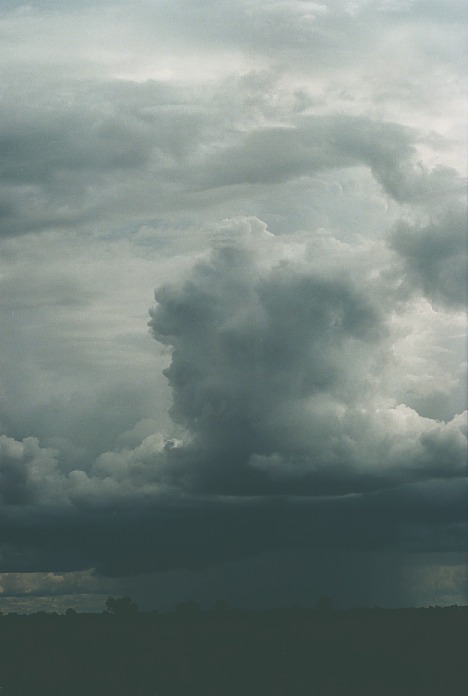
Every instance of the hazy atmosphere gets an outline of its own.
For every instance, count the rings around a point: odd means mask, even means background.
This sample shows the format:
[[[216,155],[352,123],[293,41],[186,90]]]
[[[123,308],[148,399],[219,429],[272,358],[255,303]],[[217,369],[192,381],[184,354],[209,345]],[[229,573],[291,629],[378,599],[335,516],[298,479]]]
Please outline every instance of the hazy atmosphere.
[[[239,607],[313,605],[323,592],[339,607],[467,604],[466,333],[466,103],[464,79],[467,9],[463,0],[150,0],[40,1],[27,4],[3,0],[0,11],[0,571],[0,611],[103,611],[106,596],[130,595],[144,609],[163,609],[190,598],[208,607],[219,597]]]

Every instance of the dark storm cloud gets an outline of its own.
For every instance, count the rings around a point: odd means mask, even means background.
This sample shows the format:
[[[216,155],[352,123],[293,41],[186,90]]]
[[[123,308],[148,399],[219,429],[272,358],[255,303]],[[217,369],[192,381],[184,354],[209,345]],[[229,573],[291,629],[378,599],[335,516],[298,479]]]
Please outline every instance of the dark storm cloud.
[[[288,243],[268,233],[264,224],[254,218],[226,221],[214,239],[214,249],[187,269],[181,277],[157,291],[158,306],[152,313],[151,326],[154,336],[172,349],[172,361],[166,372],[173,394],[173,416],[180,439],[152,433],[137,446],[103,453],[83,470],[70,470],[60,449],[44,449],[34,437],[21,442],[2,436],[0,531],[0,572],[70,572],[94,567],[100,575],[117,577],[177,568],[200,569],[266,552],[290,548],[351,550],[461,551],[466,534],[465,419],[461,414],[446,422],[424,418],[403,404],[385,406],[385,395],[375,393],[374,377],[382,371],[389,328],[379,305],[381,287],[359,283],[351,270],[324,266],[314,257],[318,247]]]
[[[312,265],[297,259],[266,260],[275,242],[257,220],[231,222],[234,242],[215,250],[207,261],[199,262],[187,279],[158,290],[151,325],[155,338],[173,348],[171,365],[165,372],[173,391],[173,418],[190,433],[191,442],[168,453],[174,474],[197,489],[228,493],[258,494],[266,492],[339,493],[354,492],[398,484],[402,480],[457,476],[463,472],[466,439],[463,418],[445,424],[423,418],[407,407],[372,409],[374,369],[382,370],[384,353],[379,351],[386,334],[385,320],[372,296],[378,297],[379,291],[366,286],[366,292],[338,270],[327,275]],[[242,234],[247,235],[247,242],[238,241]],[[440,459],[441,448],[447,455]]]
[[[46,487],[50,482],[50,476],[54,476],[57,463],[54,457],[54,450],[41,448],[36,438],[30,437],[20,442],[0,434],[0,500],[2,506],[21,506],[35,503],[40,496],[40,490]]]
[[[0,382],[0,572],[75,572],[95,568],[103,579],[183,568],[202,569],[257,555],[281,550],[314,552],[459,551],[466,547],[466,414],[462,414],[462,357],[449,342],[461,331],[458,309],[463,298],[463,215],[456,200],[460,192],[460,122],[461,2],[344,2],[171,0],[125,4],[117,0],[78,3],[47,1],[2,4],[0,157],[1,367]],[[157,306],[151,312],[151,335],[145,335],[145,315],[155,284]],[[203,251],[214,223],[232,216],[213,235],[213,250]],[[22,583],[15,578],[4,586],[13,594]],[[272,236],[257,216],[271,222]]]
[[[8,439],[1,435],[0,474],[0,481],[1,501],[3,505],[9,505],[14,504],[18,505],[28,503],[31,497],[28,490],[28,469],[27,462],[18,457],[13,447],[9,446]]]
[[[47,509],[31,506],[23,508],[22,513],[4,507],[0,512],[0,572],[67,572],[93,567],[101,574],[116,577],[178,568],[201,569],[268,551],[291,548],[361,551],[381,550],[432,551],[440,550],[463,551],[466,532],[466,487],[459,481],[405,487],[383,493],[320,499],[279,497],[215,499],[166,497],[145,502],[128,499],[125,503],[98,506],[93,509]]]
[[[401,256],[405,263],[406,278],[409,285],[421,289],[430,301],[450,307],[464,307],[466,300],[468,251],[466,233],[467,214],[465,206],[455,205],[453,207],[440,213],[427,225],[420,225],[400,223],[392,233],[390,240],[391,245]]]

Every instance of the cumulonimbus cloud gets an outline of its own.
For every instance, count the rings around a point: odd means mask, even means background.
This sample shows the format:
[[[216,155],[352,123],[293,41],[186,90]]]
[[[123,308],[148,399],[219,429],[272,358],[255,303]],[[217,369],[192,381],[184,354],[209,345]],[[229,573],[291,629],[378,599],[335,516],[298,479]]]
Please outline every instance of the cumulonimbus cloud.
[[[223,240],[207,259],[197,262],[186,279],[161,288],[155,295],[158,302],[150,323],[155,339],[172,347],[172,363],[165,373],[173,390],[173,418],[189,433],[190,443],[170,451],[174,474],[197,489],[228,493],[255,494],[278,491],[321,493],[355,492],[434,476],[443,478],[462,475],[466,440],[463,417],[444,424],[422,416],[404,403],[396,403],[389,384],[382,390],[375,387],[374,377],[385,369],[385,345],[390,339],[388,324],[375,298],[381,295],[380,281],[363,286],[335,269],[324,273],[305,257],[305,247],[289,256],[288,244],[281,246],[260,221],[243,219],[231,222],[232,244],[228,238],[228,226],[223,227]],[[442,463],[435,452],[441,439],[451,444]]]
[[[36,439],[1,438],[0,471],[3,498],[0,513],[0,571],[76,571],[93,567],[103,575],[118,576],[174,568],[201,568],[277,548],[304,546],[318,548],[376,549],[384,547],[418,549],[460,549],[464,538],[463,487],[466,420],[462,413],[446,420],[427,417],[397,397],[392,376],[400,368],[391,346],[403,329],[395,322],[392,306],[401,312],[402,296],[386,266],[395,260],[394,252],[381,242],[383,273],[376,273],[376,259],[323,233],[276,238],[257,217],[226,220],[213,236],[212,249],[196,258],[177,279],[158,288],[150,323],[153,336],[170,350],[170,363],[165,373],[172,391],[173,432],[144,434],[141,443],[102,453],[83,470],[64,466],[61,449],[43,448]],[[405,294],[404,302],[411,307],[412,298]]]

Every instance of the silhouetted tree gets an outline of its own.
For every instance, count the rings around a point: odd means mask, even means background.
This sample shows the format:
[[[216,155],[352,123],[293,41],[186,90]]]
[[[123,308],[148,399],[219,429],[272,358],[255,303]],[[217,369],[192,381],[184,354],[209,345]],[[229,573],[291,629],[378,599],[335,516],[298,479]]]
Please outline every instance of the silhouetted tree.
[[[123,617],[129,617],[134,616],[139,613],[139,608],[137,604],[129,597],[125,596],[125,597],[118,598],[108,597],[105,603],[108,611],[116,616]]]

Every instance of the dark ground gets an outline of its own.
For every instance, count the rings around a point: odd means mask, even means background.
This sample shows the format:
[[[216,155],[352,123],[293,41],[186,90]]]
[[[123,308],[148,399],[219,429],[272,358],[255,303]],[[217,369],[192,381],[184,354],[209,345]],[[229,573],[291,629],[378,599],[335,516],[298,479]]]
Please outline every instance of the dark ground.
[[[78,614],[70,610],[65,616],[53,614],[13,615],[0,616],[0,696],[236,696],[468,696],[468,607],[391,610],[376,609],[351,611],[295,609],[256,612],[229,610],[221,606],[215,611],[203,612],[187,603],[177,611],[166,614],[128,612],[93,614]]]

